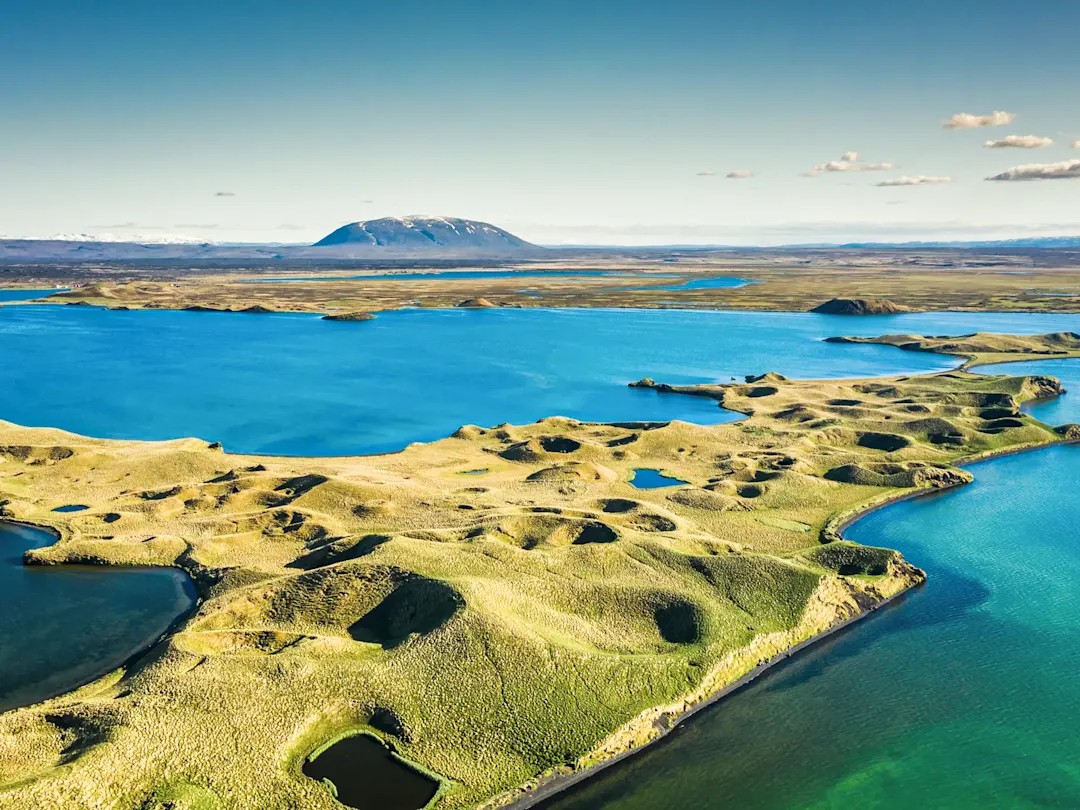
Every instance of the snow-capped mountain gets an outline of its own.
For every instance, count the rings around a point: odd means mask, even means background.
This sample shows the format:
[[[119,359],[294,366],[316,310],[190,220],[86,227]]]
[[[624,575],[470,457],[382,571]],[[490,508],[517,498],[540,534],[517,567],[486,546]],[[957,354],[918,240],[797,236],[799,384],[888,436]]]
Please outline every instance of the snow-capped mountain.
[[[410,216],[406,217],[390,217],[352,223],[337,229],[315,244],[316,248],[339,246],[370,249],[371,253],[464,254],[480,254],[503,255],[539,249],[537,247],[502,229],[487,223],[452,217]]]

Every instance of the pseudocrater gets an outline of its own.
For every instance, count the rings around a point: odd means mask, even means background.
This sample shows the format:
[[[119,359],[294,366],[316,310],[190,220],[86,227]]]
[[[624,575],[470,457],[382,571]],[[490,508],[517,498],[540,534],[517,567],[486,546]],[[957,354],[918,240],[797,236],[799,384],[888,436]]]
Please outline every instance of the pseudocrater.
[[[358,810],[420,810],[428,805],[439,791],[439,783],[413,767],[373,736],[366,734],[353,734],[315,751],[305,762],[302,769],[305,775],[325,783],[340,803]]]
[[[409,576],[376,606],[349,627],[349,631],[354,640],[380,644],[387,648],[395,647],[414,635],[424,635],[435,630],[448,621],[463,604],[461,596],[450,586],[440,581],[417,576]]]

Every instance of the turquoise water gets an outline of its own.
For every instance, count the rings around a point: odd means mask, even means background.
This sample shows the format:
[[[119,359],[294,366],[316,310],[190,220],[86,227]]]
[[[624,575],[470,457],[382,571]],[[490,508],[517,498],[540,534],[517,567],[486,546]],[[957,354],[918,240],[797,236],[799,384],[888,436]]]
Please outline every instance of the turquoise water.
[[[732,288],[744,286],[755,282],[748,281],[744,279],[728,276],[708,278],[696,278],[680,283],[668,285],[626,288],[635,290],[642,289],[667,290],[702,289]]]
[[[743,287],[749,284],[756,284],[757,282],[738,279],[731,275],[721,275],[711,279],[693,279],[675,284],[646,284],[630,287],[616,287],[612,289],[625,292],[640,289],[714,289],[738,287]],[[647,275],[640,273],[629,274],[625,273],[617,273],[621,275],[628,275],[637,280],[673,278],[670,274],[651,273]],[[517,293],[534,293],[536,297],[552,294],[542,289],[518,289]]]
[[[634,476],[630,482],[635,488],[644,489],[664,488],[686,484],[687,482],[676,478],[667,476],[654,469],[639,468],[634,470]]]
[[[53,543],[53,536],[42,530],[0,522],[0,712],[39,701],[74,688],[110,672],[158,638],[176,618],[194,606],[194,589],[187,575],[174,569],[108,569],[85,566],[23,567],[22,555],[25,550]]]
[[[929,573],[929,582],[894,605],[797,656],[674,732],[666,741],[546,805],[546,810],[701,810],[730,807],[758,810],[877,808],[1080,808],[1080,688],[1076,685],[1080,657],[1080,497],[1080,446],[1060,446],[971,466],[977,482],[963,489],[898,504],[865,517],[845,533],[853,541],[896,548]],[[1080,409],[1075,396],[1068,407],[1074,420]]]
[[[1080,316],[969,314],[914,315],[861,319],[803,313],[708,312],[667,310],[411,310],[381,314],[376,320],[344,327],[312,315],[263,315],[154,311],[106,311],[98,308],[24,305],[0,309],[0,418],[27,425],[57,426],[98,437],[156,439],[197,436],[235,451],[303,455],[328,455],[395,450],[413,441],[443,438],[463,424],[522,423],[553,415],[605,421],[682,419],[707,423],[737,419],[706,399],[661,395],[625,385],[646,375],[673,384],[715,381],[773,370],[798,377],[846,377],[941,370],[954,364],[953,359],[883,347],[822,343],[822,338],[836,334],[925,331],[933,334],[985,330],[1033,332],[1080,328]]]

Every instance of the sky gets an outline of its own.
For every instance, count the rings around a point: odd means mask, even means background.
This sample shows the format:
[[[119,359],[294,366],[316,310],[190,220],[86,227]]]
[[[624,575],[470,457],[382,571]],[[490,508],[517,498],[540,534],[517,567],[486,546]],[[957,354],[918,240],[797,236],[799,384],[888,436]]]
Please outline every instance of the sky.
[[[1070,0],[1023,4],[1010,0],[834,0],[535,2],[409,2],[234,0],[227,2],[0,2],[0,234],[14,238],[80,234],[136,240],[188,238],[232,242],[311,242],[346,222],[414,213],[486,220],[541,244],[769,244],[886,239],[1004,238],[1080,231],[1080,104],[1080,3]]]

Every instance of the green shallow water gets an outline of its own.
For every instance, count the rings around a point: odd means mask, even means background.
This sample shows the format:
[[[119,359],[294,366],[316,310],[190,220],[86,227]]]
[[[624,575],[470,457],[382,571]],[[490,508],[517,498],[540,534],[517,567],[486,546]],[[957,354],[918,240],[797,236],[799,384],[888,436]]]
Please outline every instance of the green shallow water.
[[[846,532],[853,541],[896,548],[929,573],[928,583],[889,608],[806,651],[674,732],[666,741],[544,806],[547,810],[757,808],[1071,808],[1080,807],[1080,500],[1080,446],[1060,446],[974,465],[975,483],[964,489],[901,503],[867,516]]]

